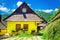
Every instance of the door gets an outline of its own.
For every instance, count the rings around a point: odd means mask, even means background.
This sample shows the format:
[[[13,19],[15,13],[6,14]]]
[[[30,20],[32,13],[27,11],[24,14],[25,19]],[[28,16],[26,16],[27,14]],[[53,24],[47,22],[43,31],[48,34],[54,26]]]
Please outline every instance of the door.
[[[40,23],[37,23],[37,33],[39,33],[40,29],[40,26],[38,26]]]
[[[37,32],[38,34],[40,30],[40,26],[38,26],[37,28]]]

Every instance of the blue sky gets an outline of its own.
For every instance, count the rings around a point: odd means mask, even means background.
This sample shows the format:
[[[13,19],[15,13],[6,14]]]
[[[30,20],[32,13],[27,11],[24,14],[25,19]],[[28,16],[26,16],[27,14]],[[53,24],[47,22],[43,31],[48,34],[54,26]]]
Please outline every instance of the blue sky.
[[[15,11],[15,9],[19,7],[24,1],[34,10],[45,11],[43,12],[52,13],[53,11],[57,11],[58,9],[59,6],[60,8],[60,0],[0,0],[0,13],[3,14],[9,13]]]

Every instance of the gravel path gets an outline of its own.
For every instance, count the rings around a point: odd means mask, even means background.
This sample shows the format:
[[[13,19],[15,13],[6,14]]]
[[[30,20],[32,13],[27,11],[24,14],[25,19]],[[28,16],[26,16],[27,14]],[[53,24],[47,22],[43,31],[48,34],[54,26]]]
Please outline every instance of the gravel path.
[[[34,36],[32,37],[28,37],[30,38],[24,37],[19,37],[21,38],[17,37],[13,37],[5,39],[1,39],[4,40],[42,40],[41,36]]]

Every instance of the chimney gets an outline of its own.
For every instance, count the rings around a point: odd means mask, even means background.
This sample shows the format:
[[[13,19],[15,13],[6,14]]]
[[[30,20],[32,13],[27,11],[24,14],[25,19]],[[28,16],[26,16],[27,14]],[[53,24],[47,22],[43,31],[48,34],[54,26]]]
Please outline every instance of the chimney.
[[[1,21],[1,13],[0,15],[0,23]]]
[[[26,18],[26,13],[23,13],[24,18],[26,19],[27,17]]]

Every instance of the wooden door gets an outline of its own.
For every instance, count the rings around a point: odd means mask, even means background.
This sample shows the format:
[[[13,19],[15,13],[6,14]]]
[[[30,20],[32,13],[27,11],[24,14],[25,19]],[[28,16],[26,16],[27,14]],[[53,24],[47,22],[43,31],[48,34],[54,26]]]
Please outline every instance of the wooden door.
[[[40,26],[38,26],[37,28],[37,32],[38,34],[40,30]]]

